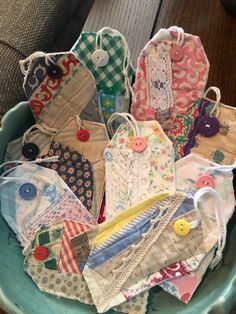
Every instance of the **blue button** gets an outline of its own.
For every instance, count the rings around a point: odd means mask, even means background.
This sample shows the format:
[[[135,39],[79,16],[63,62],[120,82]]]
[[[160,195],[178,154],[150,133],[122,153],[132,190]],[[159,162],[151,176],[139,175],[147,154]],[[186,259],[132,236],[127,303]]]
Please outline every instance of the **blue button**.
[[[106,151],[104,154],[104,158],[108,161],[111,161],[112,159],[112,155],[110,151]]]
[[[35,185],[31,183],[26,183],[22,185],[21,184],[19,191],[20,196],[25,200],[30,200],[36,197],[37,193],[37,189]]]

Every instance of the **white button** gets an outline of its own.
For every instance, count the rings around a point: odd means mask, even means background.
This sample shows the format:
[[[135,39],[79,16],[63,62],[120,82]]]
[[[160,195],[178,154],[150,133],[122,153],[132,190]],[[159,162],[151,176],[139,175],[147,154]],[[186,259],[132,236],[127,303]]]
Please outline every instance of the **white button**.
[[[99,67],[103,67],[103,66],[107,65],[107,64],[109,60],[109,56],[107,52],[101,49],[96,49],[98,50],[94,51],[91,57],[92,58],[92,62],[93,62],[95,66]]]

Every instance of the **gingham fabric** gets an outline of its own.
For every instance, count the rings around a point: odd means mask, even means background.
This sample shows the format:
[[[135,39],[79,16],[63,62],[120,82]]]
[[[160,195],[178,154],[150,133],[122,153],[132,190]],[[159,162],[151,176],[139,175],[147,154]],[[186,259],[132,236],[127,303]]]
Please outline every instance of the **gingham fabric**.
[[[83,32],[71,50],[75,53],[82,62],[87,66],[94,76],[96,81],[97,89],[102,90],[106,93],[111,94],[121,95],[125,93],[124,75],[122,74],[124,57],[124,49],[120,35],[114,35],[106,33],[103,34],[102,44],[102,48],[108,53],[109,57],[109,61],[107,65],[103,67],[94,68],[95,67],[91,59],[92,53],[96,50],[95,45],[96,37],[97,33],[93,32]],[[134,77],[134,70],[130,65],[128,72],[130,78]]]

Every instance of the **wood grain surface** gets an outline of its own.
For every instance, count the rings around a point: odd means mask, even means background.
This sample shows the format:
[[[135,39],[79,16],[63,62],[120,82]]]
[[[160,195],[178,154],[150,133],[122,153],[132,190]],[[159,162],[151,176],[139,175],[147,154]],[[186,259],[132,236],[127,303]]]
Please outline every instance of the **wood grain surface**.
[[[149,39],[154,25],[155,25],[155,20],[160,4],[160,0],[96,0],[91,10],[83,29],[85,31],[97,31],[103,27],[108,26],[118,30],[125,36],[132,54],[132,60],[136,68],[137,58],[141,50]]]
[[[226,12],[220,0],[164,0],[162,3],[154,30],[154,34],[160,27],[168,27],[172,25],[176,25],[182,27],[186,32],[199,35],[208,57],[210,64],[210,69],[208,86],[214,85],[220,88],[222,96],[222,102],[228,105],[235,106],[236,104],[236,18]]]

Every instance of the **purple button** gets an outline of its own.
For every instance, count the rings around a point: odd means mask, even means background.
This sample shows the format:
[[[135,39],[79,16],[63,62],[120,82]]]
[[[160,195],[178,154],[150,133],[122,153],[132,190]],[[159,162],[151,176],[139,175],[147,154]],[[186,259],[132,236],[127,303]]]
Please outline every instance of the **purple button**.
[[[204,116],[199,119],[198,128],[198,133],[205,137],[211,137],[215,135],[219,132],[220,127],[220,123],[218,119],[212,116],[206,115],[208,116]]]

